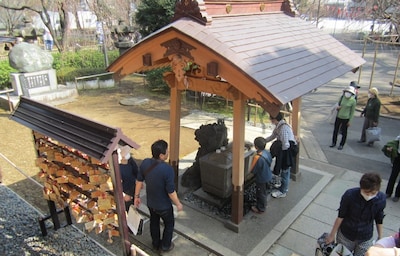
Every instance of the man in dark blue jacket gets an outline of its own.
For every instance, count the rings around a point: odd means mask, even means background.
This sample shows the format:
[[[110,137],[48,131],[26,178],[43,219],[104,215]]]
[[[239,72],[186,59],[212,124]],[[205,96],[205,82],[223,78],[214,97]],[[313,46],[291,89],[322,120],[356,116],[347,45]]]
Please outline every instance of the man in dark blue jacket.
[[[354,256],[364,256],[369,247],[373,245],[373,232],[374,222],[375,222],[378,236],[377,239],[382,238],[383,221],[384,215],[384,210],[386,206],[386,197],[384,193],[380,192],[381,180],[380,174],[372,173],[365,173],[360,180],[360,187],[349,189],[344,193],[341,199],[338,216],[330,233],[326,240],[326,243],[334,242],[336,236],[337,242],[342,244],[352,251]]]

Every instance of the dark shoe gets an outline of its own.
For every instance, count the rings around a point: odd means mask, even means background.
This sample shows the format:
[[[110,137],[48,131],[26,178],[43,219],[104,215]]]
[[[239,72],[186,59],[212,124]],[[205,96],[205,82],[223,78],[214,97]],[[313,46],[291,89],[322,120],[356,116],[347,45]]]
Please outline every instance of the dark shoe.
[[[365,140],[358,140],[357,143],[365,143]]]
[[[163,252],[169,252],[173,250],[174,248],[174,244],[172,241],[171,244],[169,248],[164,250],[165,249],[160,250]]]
[[[390,194],[386,194],[386,199],[390,198],[392,196]]]
[[[342,150],[343,148],[343,146],[341,144],[338,148],[338,150]]]
[[[399,197],[393,197],[392,200],[394,202],[398,202],[399,201]]]
[[[336,146],[336,143],[333,143],[328,147],[332,148]]]
[[[261,214],[265,211],[260,211],[256,206],[252,206],[251,209],[254,213]]]
[[[158,246],[152,245],[152,249],[157,252],[161,251],[160,250],[160,246]]]

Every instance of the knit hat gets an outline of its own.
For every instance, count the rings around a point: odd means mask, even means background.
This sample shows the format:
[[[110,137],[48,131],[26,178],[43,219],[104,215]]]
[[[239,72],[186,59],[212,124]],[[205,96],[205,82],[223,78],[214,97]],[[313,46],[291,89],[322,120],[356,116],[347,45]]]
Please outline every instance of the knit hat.
[[[377,97],[379,94],[378,89],[375,87],[373,87],[369,89],[369,92]]]
[[[355,92],[355,88],[351,86],[348,87],[342,91],[347,92],[349,92],[353,94],[353,95],[357,94]]]

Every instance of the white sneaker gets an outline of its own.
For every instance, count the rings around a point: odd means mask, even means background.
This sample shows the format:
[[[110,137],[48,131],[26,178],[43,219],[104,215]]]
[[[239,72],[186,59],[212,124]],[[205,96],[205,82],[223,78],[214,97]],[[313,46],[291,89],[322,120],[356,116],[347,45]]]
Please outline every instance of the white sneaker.
[[[272,193],[272,197],[277,198],[282,198],[286,197],[287,194],[285,193],[280,192],[282,191],[277,191]]]
[[[273,175],[272,184],[274,188],[280,188],[281,186],[281,177],[277,175]]]

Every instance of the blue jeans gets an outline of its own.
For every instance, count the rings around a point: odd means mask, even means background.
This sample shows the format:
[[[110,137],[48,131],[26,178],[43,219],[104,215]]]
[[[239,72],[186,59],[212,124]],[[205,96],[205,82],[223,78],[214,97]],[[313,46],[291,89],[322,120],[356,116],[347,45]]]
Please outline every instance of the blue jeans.
[[[289,169],[283,170],[281,172],[281,187],[279,189],[282,193],[286,193],[288,192],[288,188],[290,180],[290,169],[292,168],[287,168]]]
[[[51,40],[45,40],[45,46],[46,50],[50,50],[51,51],[53,47],[53,41]]]
[[[174,229],[174,225],[175,221],[173,212],[172,204],[169,209],[163,210],[156,210],[149,207],[150,215],[150,231],[152,239],[152,244],[154,248],[165,250],[169,249],[171,245],[172,237]],[[162,219],[164,224],[164,229],[162,239],[160,236],[160,219]]]
[[[267,203],[266,204],[267,192],[267,184],[265,183],[260,183],[256,182],[256,201],[257,199],[256,205],[257,209],[263,212],[265,211]]]

